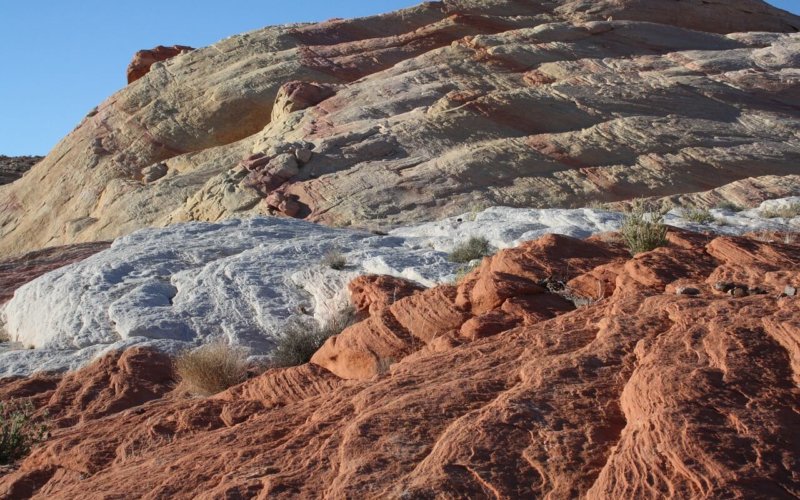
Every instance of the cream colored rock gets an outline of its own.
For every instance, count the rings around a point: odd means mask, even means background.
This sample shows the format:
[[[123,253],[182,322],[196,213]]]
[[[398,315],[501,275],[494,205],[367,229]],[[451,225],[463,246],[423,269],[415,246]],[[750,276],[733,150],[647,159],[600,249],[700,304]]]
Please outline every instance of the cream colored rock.
[[[98,106],[25,177],[0,189],[0,254],[10,255],[45,246],[113,238],[139,228],[189,220],[214,220],[266,211],[259,199],[277,191],[294,204],[284,213],[334,224],[379,227],[461,213],[477,206],[582,206],[594,201],[617,201],[639,196],[667,196],[703,191],[749,177],[794,175],[800,154],[800,61],[800,35],[777,33],[797,31],[800,19],[755,0],[738,0],[726,3],[639,1],[521,3],[509,0],[448,0],[371,18],[273,27],[240,35],[153,65],[148,73]],[[261,152],[269,161],[300,148],[315,152],[297,171],[251,183],[241,169],[241,160]],[[165,176],[146,169],[166,164]]]

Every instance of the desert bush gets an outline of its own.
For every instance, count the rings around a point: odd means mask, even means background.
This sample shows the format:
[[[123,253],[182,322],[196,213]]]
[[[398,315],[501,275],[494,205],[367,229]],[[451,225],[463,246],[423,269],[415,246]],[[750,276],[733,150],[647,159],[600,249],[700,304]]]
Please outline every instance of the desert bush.
[[[328,251],[323,257],[323,265],[335,270],[343,270],[347,264],[347,260],[345,256],[337,247]]]
[[[24,403],[14,402],[0,402],[0,466],[13,463],[27,455],[34,445],[44,440],[48,431],[48,426],[45,418],[38,421],[34,418],[34,407],[29,401]]]
[[[744,210],[744,207],[730,201],[725,200],[717,204],[715,208],[723,210],[727,210],[735,212],[740,212]]]
[[[325,342],[329,338],[340,333],[355,321],[355,312],[349,309],[340,313],[323,325],[302,323],[298,321],[290,322],[283,333],[271,355],[271,365],[275,367],[287,367],[301,365],[308,362],[314,354]]]
[[[246,353],[243,349],[231,346],[226,342],[218,340],[180,354],[175,361],[175,369],[181,381],[189,391],[196,395],[207,396],[215,394],[244,381],[247,377],[248,363]]]
[[[765,218],[792,218],[800,216],[800,202],[796,202],[788,205],[773,208],[763,209],[760,211],[760,215]]]
[[[630,212],[626,214],[622,225],[621,232],[631,254],[635,256],[640,253],[652,250],[666,244],[667,227],[663,222],[663,210],[652,211],[643,200],[636,200]]]
[[[480,259],[491,254],[491,247],[487,239],[482,237],[471,237],[469,240],[456,247],[449,255],[449,261],[456,263],[466,264],[476,259]]]
[[[690,209],[682,209],[681,215],[684,219],[700,224],[709,224],[715,221],[715,217],[707,210],[703,209],[694,208]]]

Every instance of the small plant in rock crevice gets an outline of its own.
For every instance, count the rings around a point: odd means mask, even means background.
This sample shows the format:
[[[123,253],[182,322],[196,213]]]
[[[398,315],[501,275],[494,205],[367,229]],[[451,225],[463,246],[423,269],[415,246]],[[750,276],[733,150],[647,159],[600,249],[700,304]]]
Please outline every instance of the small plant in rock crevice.
[[[246,352],[244,349],[230,345],[222,340],[218,340],[180,354],[175,361],[175,370],[180,380],[192,394],[203,396],[209,396],[223,391],[228,388],[243,382],[247,379],[249,365]]]
[[[346,257],[339,248],[333,248],[325,253],[322,261],[325,266],[330,268],[334,270],[343,270],[347,265],[347,261]]]
[[[716,220],[714,216],[707,210],[694,208],[689,209],[682,209],[681,215],[684,219],[699,224],[710,224]]]
[[[667,241],[667,226],[663,223],[664,209],[655,210],[650,207],[642,200],[636,200],[633,204],[631,211],[625,215],[621,231],[621,233],[632,256],[666,245]]]
[[[324,325],[312,324],[298,321],[290,322],[284,331],[270,357],[270,364],[274,367],[287,367],[301,365],[307,363],[316,352],[325,342],[329,338],[340,333],[356,321],[355,312],[350,308],[338,314]]]
[[[717,204],[715,208],[723,210],[726,210],[734,212],[740,212],[744,210],[744,207],[730,201],[725,200]]]
[[[47,437],[48,429],[46,418],[37,420],[34,416],[35,409],[29,401],[24,403],[12,401],[8,402],[0,402],[0,465],[11,464],[24,457],[28,454],[33,446],[41,442]]]
[[[470,239],[456,247],[449,255],[449,260],[454,263],[467,264],[477,259],[480,259],[489,255],[492,253],[492,248],[487,239],[482,237],[471,237]]]

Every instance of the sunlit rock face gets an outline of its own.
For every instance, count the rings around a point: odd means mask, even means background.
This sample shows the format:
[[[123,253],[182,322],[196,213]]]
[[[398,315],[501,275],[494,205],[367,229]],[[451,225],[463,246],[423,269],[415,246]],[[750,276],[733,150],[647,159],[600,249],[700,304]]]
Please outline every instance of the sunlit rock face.
[[[227,220],[219,223],[182,223],[165,228],[145,229],[116,240],[107,251],[103,243],[39,252],[19,261],[0,262],[0,277],[19,287],[0,313],[0,324],[16,349],[0,352],[0,376],[75,369],[107,352],[137,345],[154,347],[169,353],[218,338],[243,347],[253,356],[268,357],[289,322],[325,324],[345,310],[351,298],[347,283],[362,275],[388,275],[410,280],[422,288],[453,281],[462,265],[449,261],[449,253],[472,237],[486,238],[491,251],[519,246],[550,233],[582,238],[619,229],[623,213],[594,209],[526,209],[495,207],[433,222],[399,228],[385,234],[339,229],[284,217],[259,217]],[[800,205],[800,197],[766,201],[759,208],[738,212],[727,209],[711,209],[705,222],[691,221],[681,209],[672,210],[665,219],[669,225],[705,232],[731,235],[800,233],[800,216],[766,218],[761,215],[783,215],[784,210]],[[40,252],[40,267],[81,260],[34,279],[38,267],[28,268]],[[339,253],[346,263],[343,269],[332,269],[326,262],[326,254]],[[468,327],[480,331],[485,327],[475,323]],[[25,285],[24,270],[32,274]]]
[[[191,220],[214,221],[242,215],[276,213],[330,223],[385,230],[387,226],[434,219],[488,206],[571,207],[643,196],[668,196],[712,189],[755,176],[767,190],[795,171],[800,155],[797,103],[800,99],[798,18],[758,1],[710,2],[613,1],[452,1],[427,3],[407,10],[369,18],[272,27],[232,37],[152,64],[146,74],[99,105],[27,176],[0,190],[0,253],[11,255],[45,246],[115,238],[143,227]]]
[[[196,498],[587,498],[592,499],[789,498],[800,489],[800,452],[797,441],[800,370],[800,299],[789,291],[800,283],[800,246],[796,243],[690,232],[672,228],[666,246],[631,257],[620,241],[608,235],[584,239],[549,234],[486,258],[459,282],[425,290],[398,277],[361,276],[349,284],[354,303],[367,317],[327,341],[307,365],[269,370],[210,398],[188,398],[175,389],[171,361],[156,350],[141,348],[112,353],[74,374],[0,381],[0,399],[24,395],[52,422],[52,436],[0,480],[0,494],[10,498],[143,497]],[[576,308],[565,291],[593,299]],[[543,286],[555,277],[564,281],[565,289]],[[741,293],[725,291],[731,281]]]

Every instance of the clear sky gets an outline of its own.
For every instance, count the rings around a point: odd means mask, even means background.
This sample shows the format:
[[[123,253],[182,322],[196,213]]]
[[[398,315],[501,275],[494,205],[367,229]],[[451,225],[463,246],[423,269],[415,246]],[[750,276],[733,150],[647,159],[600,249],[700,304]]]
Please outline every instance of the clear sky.
[[[204,0],[0,0],[0,141],[0,155],[45,154],[76,125],[89,110],[126,84],[125,69],[135,51],[155,46],[179,44],[201,47],[228,36],[274,24],[323,20],[335,17],[353,17],[385,12],[417,4],[422,0],[297,0],[283,1],[229,0],[225,2]],[[800,0],[775,0],[772,4],[800,14]]]

